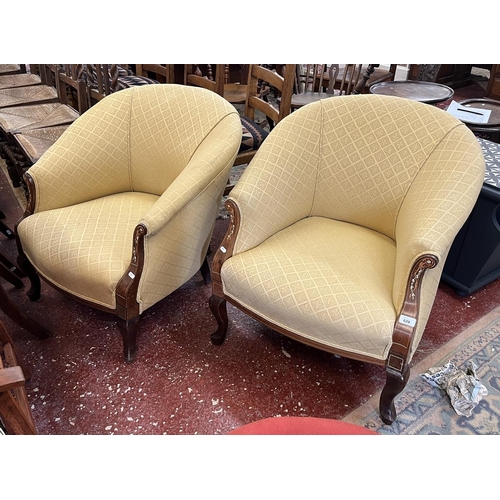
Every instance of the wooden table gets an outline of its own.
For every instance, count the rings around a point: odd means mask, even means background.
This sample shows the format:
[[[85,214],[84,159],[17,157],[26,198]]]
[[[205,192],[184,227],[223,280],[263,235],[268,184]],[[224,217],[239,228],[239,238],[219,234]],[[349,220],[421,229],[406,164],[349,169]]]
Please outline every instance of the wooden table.
[[[491,112],[487,123],[475,123],[473,120],[469,121],[464,117],[460,117],[461,121],[466,124],[473,133],[478,136],[496,143],[500,143],[500,101],[486,98],[476,98],[462,101],[459,103],[461,107],[466,107],[475,108],[483,110],[490,110]]]
[[[454,90],[450,87],[438,83],[419,81],[391,81],[375,84],[370,87],[370,93],[380,95],[390,95],[410,99],[429,104],[435,104],[450,99],[454,94]]]

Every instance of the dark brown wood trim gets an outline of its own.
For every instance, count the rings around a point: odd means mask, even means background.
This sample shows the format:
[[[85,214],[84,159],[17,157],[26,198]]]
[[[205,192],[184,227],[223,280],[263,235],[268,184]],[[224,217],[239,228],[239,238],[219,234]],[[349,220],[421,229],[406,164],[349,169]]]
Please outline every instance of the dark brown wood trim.
[[[117,284],[116,293],[116,314],[125,320],[129,320],[139,315],[139,304],[137,301],[137,292],[144,265],[144,238],[147,233],[147,229],[144,225],[140,224],[135,227],[133,238],[132,258],[128,268],[124,275]]]
[[[381,360],[364,355],[355,353],[347,350],[331,347],[324,344],[304,337],[291,331],[279,326],[272,322],[253,312],[240,304],[240,303],[225,295],[224,299],[235,306],[249,316],[257,320],[275,331],[300,342],[300,343],[308,345],[330,353],[337,354],[343,357],[373,364],[384,366],[387,360]]]
[[[439,261],[437,257],[430,254],[426,254],[417,259],[412,268],[407,285],[403,306],[396,320],[394,328],[392,345],[387,360],[387,369],[396,371],[398,373],[403,373],[407,364],[413,338],[418,320],[419,315],[420,295],[422,282],[425,271],[435,267]]]
[[[232,199],[228,199],[225,203],[225,207],[230,215],[230,223],[226,234],[213,259],[212,266],[212,290],[213,294],[219,297],[224,298],[222,283],[220,272],[222,266],[225,261],[233,255],[235,241],[240,227],[241,216],[237,204]]]

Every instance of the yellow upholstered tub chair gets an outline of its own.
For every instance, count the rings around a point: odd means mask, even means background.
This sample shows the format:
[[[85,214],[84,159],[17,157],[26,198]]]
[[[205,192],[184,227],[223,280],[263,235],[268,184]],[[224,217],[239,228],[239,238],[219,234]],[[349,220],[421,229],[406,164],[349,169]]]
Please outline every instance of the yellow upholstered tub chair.
[[[409,364],[420,341],[429,316],[449,247],[474,205],[484,179],[484,160],[477,140],[461,122],[439,109],[417,102],[388,96],[358,95],[323,100],[304,107],[288,116],[273,130],[240,179],[226,203],[231,219],[228,231],[213,260],[210,307],[218,323],[218,330],[212,334],[212,343],[222,344],[228,328],[226,300],[273,329],[303,343],[350,358],[386,366],[387,379],[380,401],[381,418],[388,424],[396,418],[394,399],[403,389],[409,376]]]
[[[30,299],[35,300],[41,295],[38,274],[57,288],[90,305],[117,315],[127,361],[133,361],[136,349],[136,337],[140,314],[186,282],[201,268],[209,276],[206,256],[221,196],[241,141],[241,126],[236,109],[216,94],[203,89],[165,84],[136,87],[120,91],[105,98],[80,117],[24,176],[29,189],[28,209],[17,226],[21,266],[31,278]]]

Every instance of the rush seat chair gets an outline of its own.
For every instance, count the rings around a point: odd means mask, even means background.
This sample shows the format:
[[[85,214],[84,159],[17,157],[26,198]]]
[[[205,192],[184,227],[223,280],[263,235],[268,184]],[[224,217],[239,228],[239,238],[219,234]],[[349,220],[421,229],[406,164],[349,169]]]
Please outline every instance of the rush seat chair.
[[[207,90],[170,84],[158,84],[126,89],[106,97],[77,119],[51,148],[24,175],[29,191],[28,208],[16,228],[20,257],[20,266],[31,280],[30,299],[37,300],[41,291],[39,276],[58,289],[87,304],[116,315],[123,339],[125,359],[130,362],[134,359],[140,314],[186,282],[200,269],[209,277],[206,256],[223,190],[241,140],[241,127],[237,111],[220,96]]]
[[[451,244],[476,202],[484,177],[484,159],[477,140],[461,122],[439,109],[421,103],[389,96],[353,95],[323,100],[303,107],[282,120],[270,134],[241,177],[225,204],[231,218],[227,233],[216,253],[212,266],[212,294],[209,303],[219,327],[210,337],[215,345],[224,342],[228,328],[227,301],[274,330],[305,344],[352,359],[385,366],[387,378],[380,400],[380,415],[385,424],[396,419],[394,400],[407,384],[410,363],[422,337],[434,300],[444,262]]]

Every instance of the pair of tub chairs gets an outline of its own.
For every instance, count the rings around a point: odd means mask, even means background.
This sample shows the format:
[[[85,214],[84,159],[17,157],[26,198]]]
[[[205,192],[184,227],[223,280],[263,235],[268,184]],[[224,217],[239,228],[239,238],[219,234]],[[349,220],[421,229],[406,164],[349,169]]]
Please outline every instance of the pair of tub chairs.
[[[30,298],[36,301],[41,291],[39,276],[58,289],[87,304],[116,315],[127,361],[134,360],[140,314],[189,280],[200,268],[214,289],[209,304],[218,326],[211,338],[214,344],[222,344],[228,330],[227,301],[280,333],[323,350],[386,367],[387,379],[380,401],[381,419],[390,424],[396,417],[394,398],[403,390],[409,375],[409,365],[427,323],[449,247],[475,204],[484,178],[484,159],[477,140],[463,124],[443,111],[417,102],[384,96],[358,95],[329,98],[304,107],[281,120],[264,141],[225,204],[231,216],[227,233],[213,258],[211,276],[206,257],[221,197],[241,141],[241,123],[236,109],[217,94],[200,88],[168,84],[128,89],[112,94],[83,114],[24,176],[30,192],[27,210],[16,227],[21,266],[31,279]]]

